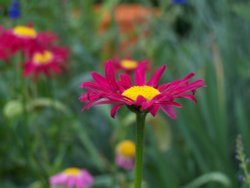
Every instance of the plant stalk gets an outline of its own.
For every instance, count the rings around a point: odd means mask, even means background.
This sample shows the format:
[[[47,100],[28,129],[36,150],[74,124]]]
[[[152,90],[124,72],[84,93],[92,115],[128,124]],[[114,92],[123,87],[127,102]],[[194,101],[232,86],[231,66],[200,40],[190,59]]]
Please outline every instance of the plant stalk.
[[[146,114],[148,114],[145,112],[137,112],[136,115],[136,123],[137,121],[136,130],[136,152],[135,169],[135,173],[134,188],[141,188],[142,181],[142,177],[143,167],[142,168],[143,162],[143,156],[144,138],[144,131]]]

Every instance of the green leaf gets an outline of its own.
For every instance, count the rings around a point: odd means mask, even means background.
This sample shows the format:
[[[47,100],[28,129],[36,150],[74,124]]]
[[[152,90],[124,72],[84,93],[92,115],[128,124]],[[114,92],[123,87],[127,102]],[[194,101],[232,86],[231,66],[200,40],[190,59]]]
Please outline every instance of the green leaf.
[[[39,99],[35,99],[29,102],[27,106],[29,112],[30,111],[31,111],[35,109],[35,108],[39,108],[43,107],[41,108],[48,107],[53,108],[66,114],[70,114],[70,112],[69,108],[67,108],[64,104],[59,101],[50,99],[51,98],[37,98]]]
[[[230,180],[227,176],[222,173],[218,172],[211,172],[213,173],[208,173],[201,176],[197,178],[187,185],[182,188],[197,188],[208,183],[213,182],[217,182],[227,187],[229,187],[231,185],[231,181]]]

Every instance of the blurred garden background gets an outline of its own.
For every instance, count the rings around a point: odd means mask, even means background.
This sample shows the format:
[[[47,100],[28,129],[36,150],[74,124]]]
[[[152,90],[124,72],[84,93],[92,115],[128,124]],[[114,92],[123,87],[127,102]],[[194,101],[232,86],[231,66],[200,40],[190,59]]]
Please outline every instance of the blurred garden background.
[[[167,68],[160,82],[166,82],[182,78],[190,72],[196,72],[195,79],[200,78],[204,79],[207,87],[201,89],[196,94],[198,102],[195,106],[191,101],[180,100],[185,105],[182,110],[177,109],[177,120],[172,120],[161,112],[154,118],[149,115],[146,128],[144,159],[144,187],[151,188],[242,188],[247,187],[248,170],[245,175],[241,166],[246,162],[237,160],[236,141],[238,137],[238,152],[244,146],[245,155],[250,157],[250,114],[250,0],[244,0],[178,0],[73,0],[22,0],[18,1],[0,0],[0,26],[8,30],[19,25],[31,25],[38,31],[48,31],[58,35],[57,45],[68,49],[68,57],[60,74],[51,74],[49,78],[43,74],[37,79],[30,75],[24,77],[20,68],[20,58],[18,54],[10,57],[7,61],[0,59],[0,188],[34,188],[45,187],[48,178],[70,167],[86,168],[94,178],[93,188],[129,188],[133,181],[133,172],[116,167],[115,158],[116,144],[125,139],[134,140],[135,124],[135,115],[130,113],[127,108],[122,108],[114,120],[109,114],[111,106],[101,105],[82,112],[83,103],[79,103],[79,96],[87,90],[79,88],[82,82],[92,80],[90,72],[95,71],[103,73],[105,60],[131,58],[139,61],[150,60],[150,74],[163,64],[167,64]],[[18,4],[13,7],[13,1]]]

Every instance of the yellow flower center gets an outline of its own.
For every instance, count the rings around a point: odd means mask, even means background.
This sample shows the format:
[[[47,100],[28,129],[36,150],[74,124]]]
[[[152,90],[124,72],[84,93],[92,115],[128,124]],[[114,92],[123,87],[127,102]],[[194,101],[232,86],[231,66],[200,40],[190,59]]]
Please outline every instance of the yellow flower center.
[[[79,174],[81,170],[77,168],[71,167],[73,168],[69,168],[65,169],[63,173],[67,175],[78,175]]]
[[[122,142],[117,145],[116,150],[118,153],[124,156],[129,157],[134,157],[135,155],[135,146],[134,142],[133,142],[129,140],[126,140]]]
[[[122,97],[123,96],[127,97],[134,101],[136,101],[137,97],[140,95],[144,97],[147,101],[149,101],[160,93],[158,90],[153,87],[145,85],[143,86],[133,86],[129,88],[122,93]]]
[[[22,37],[35,38],[37,36],[37,32],[32,28],[25,26],[16,26],[13,30],[14,34],[20,37]]]
[[[138,62],[133,60],[122,60],[120,64],[124,69],[134,69],[138,66]]]
[[[37,64],[46,64],[52,60],[53,56],[53,54],[49,51],[45,51],[42,53],[38,52],[34,54],[33,58],[33,62]]]

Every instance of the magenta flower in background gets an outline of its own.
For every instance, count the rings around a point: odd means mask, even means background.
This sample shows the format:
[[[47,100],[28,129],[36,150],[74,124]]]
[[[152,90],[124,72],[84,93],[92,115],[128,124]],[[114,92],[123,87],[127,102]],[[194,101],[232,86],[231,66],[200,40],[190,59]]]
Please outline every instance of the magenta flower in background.
[[[24,65],[24,76],[28,76],[32,74],[34,74],[36,80],[41,75],[39,74],[44,74],[48,77],[50,77],[51,72],[57,74],[61,73],[61,69],[66,66],[65,65],[66,60],[67,62],[68,53],[68,49],[59,47],[53,46],[50,47],[45,49],[44,48],[38,49],[32,49],[27,55],[27,60]]]
[[[26,26],[20,25],[10,29],[4,29],[6,28],[0,26],[0,59],[5,61],[11,56],[20,50],[24,52],[37,47],[37,45],[42,45],[47,46],[45,45],[50,45],[50,43],[55,41],[59,39],[57,37],[55,34],[48,32],[37,32],[33,27],[29,26]]]
[[[121,106],[126,105],[133,111],[149,111],[154,116],[156,115],[159,109],[163,110],[169,117],[175,119],[176,115],[174,107],[181,108],[181,104],[176,102],[175,99],[180,98],[185,98],[196,102],[195,91],[199,88],[205,86],[204,81],[201,79],[190,82],[190,79],[196,74],[191,73],[182,79],[159,85],[159,81],[166,67],[165,65],[161,66],[148,82],[146,79],[146,68],[145,64],[139,64],[135,71],[134,80],[134,84],[132,81],[129,74],[123,73],[119,75],[119,80],[116,79],[114,67],[112,60],[105,65],[105,77],[95,72],[92,72],[93,82],[86,82],[82,83],[81,88],[86,88],[88,91],[80,96],[80,102],[88,103],[81,109],[83,110],[88,109],[94,105],[105,104],[112,104],[111,115],[114,118],[117,112]]]
[[[117,60],[110,60],[106,61],[108,62],[112,61],[114,65],[116,71],[117,70],[121,70],[127,73],[132,73],[139,65],[140,64],[145,64],[145,65],[149,70],[150,62],[147,60],[138,61],[130,58],[123,58],[125,59]]]
[[[66,169],[62,172],[51,177],[49,181],[51,186],[66,186],[66,188],[90,188],[93,184],[93,178],[89,172],[87,170],[75,168],[70,168]]]
[[[121,142],[116,146],[116,154],[115,161],[118,166],[126,170],[132,170],[134,168],[135,158],[135,145],[133,141],[129,140],[125,140]]]

